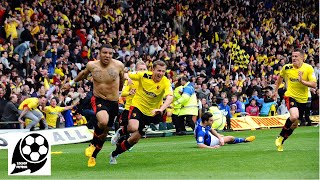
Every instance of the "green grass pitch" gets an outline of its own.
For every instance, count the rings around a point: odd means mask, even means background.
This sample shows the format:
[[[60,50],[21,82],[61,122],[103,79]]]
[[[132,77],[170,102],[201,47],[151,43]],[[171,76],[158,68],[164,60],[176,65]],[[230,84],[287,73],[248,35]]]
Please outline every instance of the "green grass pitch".
[[[109,165],[108,158],[109,153],[116,147],[110,145],[109,141],[105,143],[103,149],[97,157],[97,167],[87,168],[87,159],[84,155],[84,150],[89,143],[85,143],[68,145],[52,146],[52,151],[62,151],[62,154],[52,154],[52,176],[7,176],[7,150],[0,150],[0,179],[319,179],[319,127],[299,127],[287,141],[284,146],[284,152],[277,152],[274,142],[281,129],[272,129],[223,133],[226,135],[232,135],[238,137],[245,137],[251,135],[255,135],[257,139],[251,143],[230,145],[226,145],[218,149],[201,149],[197,148],[193,135],[155,138],[143,138],[134,148],[131,152],[127,152],[117,157],[118,165]]]

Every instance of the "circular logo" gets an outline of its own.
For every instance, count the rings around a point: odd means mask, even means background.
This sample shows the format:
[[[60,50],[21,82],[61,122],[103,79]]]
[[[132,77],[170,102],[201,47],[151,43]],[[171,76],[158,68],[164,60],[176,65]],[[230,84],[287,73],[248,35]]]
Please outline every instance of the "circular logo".
[[[49,145],[47,139],[43,136],[40,134],[34,133],[26,136],[21,142],[20,147],[20,151],[24,159],[29,162],[34,163],[38,163],[43,161],[46,157],[48,153],[49,149]]]

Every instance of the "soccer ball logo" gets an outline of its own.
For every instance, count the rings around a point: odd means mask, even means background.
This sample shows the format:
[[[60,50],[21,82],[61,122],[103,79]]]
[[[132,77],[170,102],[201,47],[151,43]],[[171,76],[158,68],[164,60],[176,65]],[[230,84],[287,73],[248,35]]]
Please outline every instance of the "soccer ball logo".
[[[40,134],[33,133],[35,134],[30,134],[27,136],[22,140],[20,149],[22,153],[21,153],[25,160],[32,163],[38,163],[44,160],[46,157],[48,153],[49,147],[48,142],[45,138],[45,137]]]

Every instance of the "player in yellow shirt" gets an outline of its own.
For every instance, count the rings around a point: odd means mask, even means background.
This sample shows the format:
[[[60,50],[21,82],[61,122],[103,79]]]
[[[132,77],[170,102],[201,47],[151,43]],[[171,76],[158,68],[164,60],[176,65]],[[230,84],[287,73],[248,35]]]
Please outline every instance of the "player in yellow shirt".
[[[56,128],[57,126],[57,121],[60,113],[67,110],[71,109],[75,106],[74,105],[63,107],[57,106],[57,104],[59,100],[56,98],[52,98],[50,101],[50,106],[46,106],[44,109],[44,111],[46,115],[46,120],[48,124],[49,128]],[[59,121],[58,122],[59,124]]]
[[[280,72],[280,75],[276,83],[275,91],[274,96],[277,97],[278,95],[278,90],[284,79],[287,85],[287,90],[284,96],[285,101],[290,113],[290,117],[286,121],[285,125],[284,125],[280,134],[276,140],[275,143],[277,147],[278,151],[283,151],[283,144],[286,139],[292,134],[294,130],[298,125],[299,115],[302,115],[300,111],[305,108],[306,104],[307,104],[309,87],[314,88],[317,86],[314,71],[311,65],[304,63],[304,51],[300,49],[295,49],[292,53],[292,64],[288,64],[284,65]]]
[[[48,126],[44,117],[40,110],[39,111],[38,106],[44,107],[46,104],[47,100],[45,96],[42,95],[37,98],[28,98],[23,101],[19,106],[18,108],[19,112],[20,115],[18,119],[21,124],[24,124],[24,121],[22,121],[22,118],[26,118],[32,120],[32,122],[27,125],[26,128],[27,129],[31,129],[40,122],[40,120],[46,130],[48,127]]]
[[[126,101],[124,109],[119,120],[119,123],[120,127],[116,132],[114,136],[112,136],[111,140],[111,144],[115,146],[118,140],[119,142],[119,138],[125,135],[127,136],[126,138],[128,138],[128,131],[127,133],[128,118],[130,107],[132,103],[132,100],[136,92],[136,90],[139,86],[139,81],[136,81],[132,80],[132,82],[125,81],[125,82],[124,86],[122,90],[121,97],[126,97]],[[135,67],[136,72],[142,72],[147,71],[147,67],[145,63],[142,61],[138,61],[135,66]]]
[[[133,98],[131,106],[129,112],[129,119],[128,130],[132,135],[126,140],[122,142],[117,144],[117,148],[110,155],[110,164],[116,164],[116,157],[120,154],[128,150],[139,141],[144,134],[150,123],[158,124],[162,120],[161,115],[166,108],[172,103],[173,98],[173,94],[170,81],[164,76],[166,71],[166,64],[162,61],[158,60],[153,63],[152,72],[138,72],[134,74],[128,74],[130,79],[135,81],[139,81],[139,85]],[[163,98],[167,99],[163,102]]]

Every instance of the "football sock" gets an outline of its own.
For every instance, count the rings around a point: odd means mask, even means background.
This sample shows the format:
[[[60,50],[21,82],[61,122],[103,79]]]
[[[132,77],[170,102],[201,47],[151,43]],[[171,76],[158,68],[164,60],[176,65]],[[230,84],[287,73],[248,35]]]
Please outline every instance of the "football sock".
[[[104,130],[99,128],[98,125],[95,125],[94,131],[93,138],[91,141],[91,145],[92,144],[95,146],[97,144],[97,140],[101,134],[102,134]]]
[[[123,126],[121,131],[119,131],[120,136],[127,135],[128,134],[127,127],[128,126]]]
[[[117,146],[116,150],[112,152],[112,156],[114,157],[126,151],[132,147],[134,145],[130,145],[128,141],[126,140],[124,141],[117,145]]]
[[[233,144],[235,144],[245,142],[245,139],[243,138],[235,138],[233,142]]]
[[[285,140],[289,138],[289,136],[293,133],[294,129],[290,129],[292,128],[288,129],[286,135],[285,134],[284,139],[282,143],[284,143]]]
[[[289,117],[286,121],[286,122],[282,129],[280,133],[280,136],[284,137],[284,138],[289,136],[293,133],[291,131],[290,135],[286,135],[288,134],[288,129],[289,131],[292,124],[292,122],[291,122]]]
[[[105,135],[102,133],[105,131],[97,126],[95,127],[94,136],[92,142],[92,144],[96,147],[92,155],[92,157],[96,158],[97,155],[102,148],[105,141]]]

